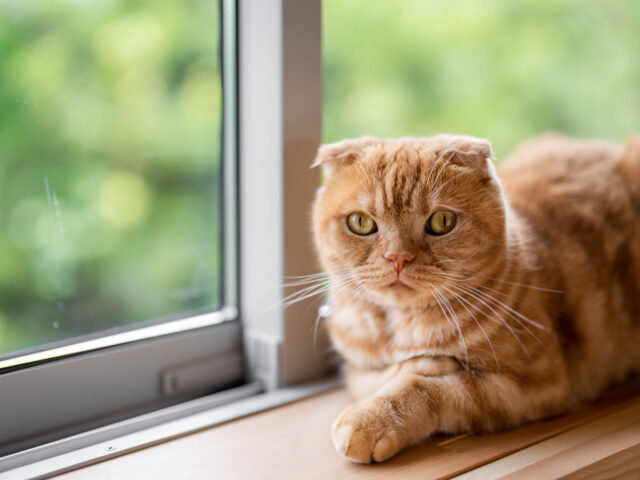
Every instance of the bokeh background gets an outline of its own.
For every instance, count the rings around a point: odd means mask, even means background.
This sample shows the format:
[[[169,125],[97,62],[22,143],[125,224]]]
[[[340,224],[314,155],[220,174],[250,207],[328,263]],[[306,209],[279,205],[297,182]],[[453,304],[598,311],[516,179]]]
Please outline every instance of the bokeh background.
[[[140,321],[157,319],[214,306],[219,302],[219,254],[218,170],[220,163],[221,89],[218,49],[219,38],[218,1],[205,0],[0,0],[0,354]]]
[[[0,0],[0,354],[103,330],[214,307],[219,304],[220,263],[219,186],[221,103],[218,0]],[[324,91],[323,140],[329,142],[366,134],[382,136],[430,135],[442,132],[465,133],[490,139],[500,160],[527,137],[548,131],[619,141],[640,131],[640,3],[620,0],[487,0],[323,0],[323,33]]]
[[[542,132],[557,131],[580,137],[597,137],[618,141],[640,132],[640,2],[617,0],[487,0],[403,0],[399,1],[323,0],[324,102],[323,140],[327,142],[367,134],[379,136],[425,136],[443,132],[462,133],[489,138],[499,160],[525,139]]]

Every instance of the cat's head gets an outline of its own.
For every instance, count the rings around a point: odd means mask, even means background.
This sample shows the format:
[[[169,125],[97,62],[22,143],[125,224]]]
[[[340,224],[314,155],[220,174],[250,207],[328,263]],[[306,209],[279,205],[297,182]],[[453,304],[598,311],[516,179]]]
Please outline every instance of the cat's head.
[[[433,290],[447,295],[446,288],[453,288],[453,278],[490,271],[499,264],[504,254],[506,234],[506,205],[499,181],[491,162],[491,148],[488,141],[465,136],[441,135],[427,138],[405,138],[385,140],[367,137],[321,146],[314,165],[324,167],[324,184],[318,191],[313,210],[313,226],[315,245],[323,266],[332,276],[335,290],[384,306],[416,306],[433,302]]]

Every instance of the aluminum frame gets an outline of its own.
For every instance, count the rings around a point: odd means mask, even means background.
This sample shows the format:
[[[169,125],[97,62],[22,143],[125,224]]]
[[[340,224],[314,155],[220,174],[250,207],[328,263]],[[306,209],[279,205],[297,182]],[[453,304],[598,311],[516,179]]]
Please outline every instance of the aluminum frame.
[[[320,299],[309,299],[284,309],[282,298],[295,291],[283,285],[284,278],[318,272],[309,229],[311,204],[320,182],[320,172],[309,168],[321,143],[322,108],[321,0],[239,0],[239,62],[240,202],[241,233],[240,238],[240,309],[245,331],[245,343],[251,374],[272,389],[318,377],[328,371],[328,344],[322,328],[315,335]]]

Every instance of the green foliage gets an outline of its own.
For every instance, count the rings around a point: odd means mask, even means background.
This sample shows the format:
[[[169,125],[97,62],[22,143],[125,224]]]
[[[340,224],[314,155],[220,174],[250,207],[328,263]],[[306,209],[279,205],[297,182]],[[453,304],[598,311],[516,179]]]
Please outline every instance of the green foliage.
[[[210,0],[101,0],[97,1],[63,0],[0,1],[0,244],[0,354],[121,325],[215,306],[218,302],[219,258],[218,166],[220,162],[221,90],[218,51],[218,3]]]
[[[425,136],[441,132],[464,133],[490,139],[499,158],[506,156],[518,143],[531,136],[548,131],[558,131],[581,137],[600,137],[618,141],[640,132],[640,63],[637,58],[640,41],[640,3],[620,0],[605,1],[499,0],[405,0],[399,1],[323,0],[324,93],[324,142],[367,134],[382,136]]]

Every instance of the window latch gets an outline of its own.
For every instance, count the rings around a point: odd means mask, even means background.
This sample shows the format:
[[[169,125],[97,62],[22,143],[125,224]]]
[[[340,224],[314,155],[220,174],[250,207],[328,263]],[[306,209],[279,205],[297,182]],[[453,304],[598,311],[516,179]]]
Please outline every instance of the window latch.
[[[243,375],[243,357],[241,352],[231,352],[226,354],[213,357],[208,357],[195,362],[185,364],[170,368],[161,373],[161,386],[163,395],[172,395],[206,389],[215,385],[220,385],[226,382],[231,382],[239,377]]]

